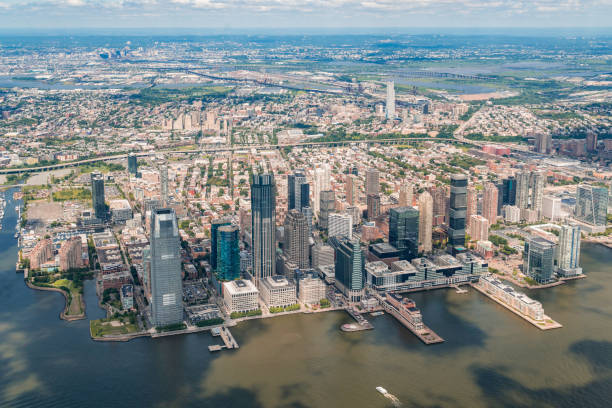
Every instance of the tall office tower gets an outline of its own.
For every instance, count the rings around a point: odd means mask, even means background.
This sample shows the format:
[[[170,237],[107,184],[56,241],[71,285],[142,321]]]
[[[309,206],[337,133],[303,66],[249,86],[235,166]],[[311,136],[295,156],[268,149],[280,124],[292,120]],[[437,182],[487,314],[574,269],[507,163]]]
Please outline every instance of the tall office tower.
[[[608,195],[608,189],[605,187],[598,187],[587,185],[579,185],[577,189],[575,212],[575,218],[590,225],[599,226],[606,226],[607,220],[607,211],[609,198]]]
[[[329,164],[325,163],[316,168],[314,172],[314,214],[318,217],[321,210],[321,195],[322,191],[327,191],[331,189],[330,174],[330,169]]]
[[[474,186],[469,186],[467,189],[467,193],[466,200],[467,198],[466,215],[466,220],[470,220],[472,215],[477,215],[478,211],[477,212],[478,204],[478,192]],[[466,226],[469,231],[470,226],[469,224]]]
[[[314,215],[311,207],[309,206],[305,206],[301,208],[301,212],[304,214],[307,224],[309,237],[312,233],[313,221],[313,217]]]
[[[552,135],[549,133],[538,133],[535,137],[535,152],[543,154],[549,154],[552,150]]]
[[[328,218],[328,237],[337,236],[342,236],[346,237],[350,239],[352,238],[353,217],[349,214],[343,213],[331,213]]]
[[[239,279],[241,277],[240,272],[240,260],[239,237],[239,230],[237,226],[233,225],[223,225],[218,228],[217,233],[217,258],[216,273],[219,281],[227,281]]]
[[[154,210],[152,217],[150,247],[151,279],[151,292],[152,296],[151,309],[151,319],[154,326],[158,327],[181,323],[183,319],[182,290],[180,247],[177,221],[174,209],[163,208]]]
[[[92,172],[90,177],[91,177],[92,200],[92,204],[96,218],[104,221],[107,217],[107,208],[105,202],[105,198],[104,179],[102,174],[97,172]]]
[[[418,235],[420,248],[422,252],[428,253],[432,251],[432,236],[433,214],[433,199],[429,193],[426,191],[419,196],[419,231]]]
[[[318,244],[312,247],[312,267],[315,268],[327,265],[334,265],[334,248],[329,245]]]
[[[374,168],[369,168],[366,172],[366,195],[376,194],[380,194],[380,190],[379,171]]]
[[[457,253],[465,250],[465,231],[467,204],[467,187],[468,181],[466,176],[462,174],[451,174],[451,180],[450,203],[448,236],[448,244],[450,247],[453,255]]]
[[[259,287],[260,281],[275,274],[276,233],[275,209],[276,205],[274,176],[271,174],[260,174],[254,173],[251,182],[252,239],[253,255],[253,276],[255,285]]]
[[[306,218],[304,214],[294,209],[289,211],[285,219],[284,228],[284,246],[283,250],[287,258],[290,262],[294,263],[301,269],[309,268],[309,232]]]
[[[169,201],[168,182],[168,168],[166,164],[160,166],[160,176],[161,190],[160,188],[161,193],[161,197],[162,205],[167,206]]]
[[[128,172],[131,174],[136,175],[138,171],[137,168],[137,156],[133,153],[129,153],[128,156]]]
[[[478,215],[472,215],[469,220],[470,226],[470,233],[472,240],[477,241],[484,241],[488,240],[489,228],[489,223],[488,219],[482,216]]]
[[[349,204],[353,206],[358,204],[359,199],[358,180],[356,175],[351,174],[346,177],[345,192],[346,200]]]
[[[546,181],[546,177],[545,173],[541,172],[533,172],[532,175],[532,184],[531,205],[531,209],[536,212],[538,220],[540,219],[542,212],[542,206],[543,194]]]
[[[483,216],[489,221],[489,225],[493,225],[497,223],[498,200],[498,189],[494,184],[489,182],[485,184],[484,188],[483,203]]]
[[[523,269],[524,273],[539,283],[542,284],[550,283],[553,279],[553,274],[554,254],[555,244],[541,237],[536,237],[525,240],[523,255],[524,262]]]
[[[502,205],[509,205],[514,206],[516,202],[517,184],[514,176],[507,177],[509,178],[503,180],[502,185],[503,185],[502,190]]]
[[[369,194],[367,197],[367,212],[368,220],[372,221],[380,215],[380,194]]]
[[[418,256],[419,230],[419,211],[413,207],[399,207],[390,209],[389,226],[389,243],[399,250],[401,260],[406,260],[410,261]]]
[[[448,190],[444,186],[430,187],[430,192],[432,196],[433,200],[433,225],[437,226],[445,223],[447,215],[447,194]]]
[[[364,257],[358,239],[352,240],[344,238],[339,240],[339,243],[336,249],[335,264],[335,275],[336,285],[341,292],[348,298],[351,303],[359,302],[363,296],[364,282],[363,276],[364,274]]]
[[[401,207],[412,206],[413,198],[413,188],[411,184],[407,182],[406,182],[401,185],[399,195],[399,204]]]
[[[218,229],[223,226],[231,225],[231,222],[229,218],[222,218],[211,221],[211,249],[209,262],[213,271],[217,270],[217,259],[218,237]]]
[[[330,190],[324,190],[320,192],[320,207],[319,224],[320,228],[326,230],[328,227],[328,218],[329,214],[335,210],[335,198],[334,191]]]
[[[304,172],[302,170],[298,170],[294,172],[294,174],[288,176],[288,210],[295,209],[301,211],[303,207],[309,206],[309,185],[307,182]]]
[[[596,152],[597,150],[597,135],[594,131],[589,131],[588,133],[587,131],[586,144],[586,150],[589,152]]]
[[[529,196],[530,176],[529,172],[524,171],[517,173],[516,178],[516,206],[522,210],[528,209],[529,203]]]
[[[580,268],[580,256],[581,236],[580,227],[576,225],[562,225],[559,237],[557,252],[557,262],[556,262],[559,274],[565,277],[580,274],[582,273],[582,268]]]
[[[386,110],[385,115],[386,113],[386,119],[392,120],[396,118],[395,103],[395,95],[394,82],[390,80],[387,84]]]

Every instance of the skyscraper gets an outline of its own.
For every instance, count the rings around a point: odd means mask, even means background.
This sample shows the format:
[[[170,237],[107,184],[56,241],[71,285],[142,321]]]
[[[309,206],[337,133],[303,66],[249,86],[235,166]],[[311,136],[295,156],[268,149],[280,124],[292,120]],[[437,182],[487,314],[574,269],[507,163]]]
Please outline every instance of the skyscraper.
[[[587,131],[586,142],[586,149],[587,151],[592,153],[597,151],[597,135],[594,131],[589,131],[588,133]]]
[[[346,179],[345,189],[346,201],[351,205],[357,205],[359,200],[358,180],[356,175],[350,173]]]
[[[394,81],[388,81],[387,84],[386,108],[386,118],[390,120],[394,120],[396,116],[395,105],[395,96]]]
[[[366,195],[376,194],[380,194],[380,190],[379,171],[374,168],[369,168],[366,172]]]
[[[561,276],[565,277],[580,274],[582,273],[582,268],[580,268],[580,255],[581,237],[580,226],[562,225],[559,235],[559,244],[558,244],[556,261],[557,267],[557,271]]]
[[[543,154],[549,154],[552,149],[552,135],[549,133],[538,133],[535,137],[535,152]]]
[[[161,327],[183,322],[182,290],[181,267],[179,236],[176,216],[173,209],[163,208],[154,210],[152,217],[150,252],[151,274],[151,292],[152,296],[151,309],[151,319],[154,326]]]
[[[167,206],[169,201],[168,182],[168,168],[166,164],[160,166],[160,190],[162,205],[166,206],[166,204]]]
[[[605,227],[607,222],[607,210],[609,198],[608,193],[608,189],[605,187],[597,187],[589,185],[579,185],[577,189],[575,212],[575,218],[590,225]]]
[[[336,286],[352,303],[360,301],[363,295],[364,283],[363,273],[364,269],[364,257],[358,239],[350,240],[346,238],[341,238],[336,248],[335,265],[335,272]]]
[[[379,216],[380,214],[380,194],[369,194],[367,197],[367,212],[368,220],[373,220]]]
[[[421,251],[427,253],[432,251],[432,234],[433,204],[433,200],[430,194],[426,191],[419,196],[419,235],[418,233],[420,247]]]
[[[437,226],[445,223],[447,218],[448,209],[447,202],[448,198],[447,197],[448,189],[444,186],[435,186],[430,188],[430,194],[432,195],[433,203],[433,225]]]
[[[261,280],[267,277],[275,274],[276,233],[275,216],[275,189],[274,176],[271,174],[261,174],[253,173],[251,184],[252,235],[253,257],[253,276],[256,286],[259,286]]]
[[[343,236],[351,239],[352,237],[353,218],[352,215],[345,213],[331,213],[328,218],[328,237],[337,236]]]
[[[448,238],[448,244],[453,254],[464,251],[465,249],[465,230],[467,206],[467,187],[468,181],[466,176],[462,174],[451,174],[450,204]]]
[[[413,188],[411,184],[407,182],[406,182],[401,185],[399,195],[399,204],[401,207],[412,206],[413,198]]]
[[[466,197],[467,201],[466,210],[466,219],[468,223],[472,215],[477,215],[478,211],[477,212],[478,206],[478,192],[474,186],[469,186],[467,189],[467,193]],[[467,229],[470,229],[470,224],[466,225]]]
[[[494,225],[497,221],[498,199],[498,190],[496,186],[492,183],[486,183],[484,187],[483,206],[483,215],[488,221],[490,225]]]
[[[334,191],[330,190],[325,190],[320,192],[320,207],[319,224],[320,228],[326,230],[328,227],[328,220],[329,214],[335,210],[335,198]]]
[[[314,213],[318,217],[321,210],[321,191],[327,191],[331,189],[330,176],[330,169],[328,164],[325,163],[314,169]]]
[[[510,205],[514,206],[516,202],[516,196],[517,188],[516,179],[512,176],[511,176],[503,180],[502,185],[503,183],[502,192],[502,205]]]
[[[306,176],[302,170],[297,170],[293,174],[288,176],[288,210],[296,209],[301,212],[303,207],[309,206],[309,185],[307,182]]]
[[[137,168],[137,156],[133,153],[129,153],[128,156],[128,172],[131,174],[136,175],[138,171]]]
[[[107,207],[105,203],[105,198],[104,179],[102,174],[97,172],[92,172],[90,176],[91,178],[92,200],[92,204],[96,218],[104,221],[107,217]]]
[[[389,226],[389,243],[400,251],[400,259],[410,261],[418,256],[419,230],[419,211],[413,207],[399,207],[390,209]]]
[[[524,171],[517,173],[516,178],[516,206],[522,210],[528,209],[529,201],[529,196],[530,176],[529,172]]]
[[[537,282],[541,284],[550,283],[553,279],[553,260],[555,244],[541,237],[534,237],[525,241],[523,256],[524,260],[524,264],[523,269],[524,273]]]
[[[546,181],[546,175],[542,172],[532,172],[532,180],[531,205],[531,209],[536,212],[538,219],[541,218],[542,212],[542,206],[543,194]]]
[[[210,260],[210,264],[213,270],[217,270],[217,260],[218,238],[218,229],[223,226],[231,225],[230,219],[226,218],[222,218],[220,219],[216,219],[211,222],[211,245]]]
[[[219,281],[227,281],[239,279],[241,277],[240,272],[240,260],[239,237],[239,230],[237,226],[233,225],[221,225],[217,231],[217,248],[216,252],[217,256],[217,262],[216,273]]]
[[[289,211],[285,219],[284,228],[284,246],[283,250],[288,260],[298,266],[298,268],[303,269],[309,268],[310,264],[309,259],[309,232],[306,218],[304,214],[294,209]]]
[[[488,219],[482,216],[478,215],[472,215],[469,220],[470,226],[470,235],[474,241],[483,241],[488,240],[489,227],[489,223]]]

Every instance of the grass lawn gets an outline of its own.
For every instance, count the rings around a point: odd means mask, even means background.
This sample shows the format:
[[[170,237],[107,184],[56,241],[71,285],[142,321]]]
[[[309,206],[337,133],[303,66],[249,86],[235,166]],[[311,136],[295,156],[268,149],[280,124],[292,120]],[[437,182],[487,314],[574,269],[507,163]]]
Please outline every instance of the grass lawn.
[[[72,281],[67,279],[59,279],[52,283],[52,285],[57,288],[61,288],[64,287],[69,289],[70,293],[68,300],[69,303],[66,314],[68,316],[75,315],[79,315],[84,312],[82,307],[81,296],[82,296],[79,289],[75,288]]]
[[[138,326],[135,324],[130,323],[128,318],[120,317],[118,318],[112,318],[93,320],[90,321],[90,330],[92,337],[101,337],[107,335],[117,335],[135,333],[139,331]]]

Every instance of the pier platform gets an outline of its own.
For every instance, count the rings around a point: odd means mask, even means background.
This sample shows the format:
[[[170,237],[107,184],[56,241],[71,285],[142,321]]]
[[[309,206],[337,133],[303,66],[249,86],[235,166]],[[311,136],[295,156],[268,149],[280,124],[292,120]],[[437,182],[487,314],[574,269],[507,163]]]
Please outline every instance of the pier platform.
[[[401,315],[397,309],[387,302],[383,301],[383,306],[385,307],[385,311],[390,314],[394,317],[403,325],[407,328],[421,340],[424,344],[428,345],[440,343],[446,341],[427,326],[423,324],[423,329],[418,330],[405,318]]]
[[[227,327],[220,327],[218,332],[213,333],[214,336],[219,335],[223,341],[224,345],[215,345],[207,346],[210,352],[220,351],[224,349],[238,349],[239,346],[235,339]]]
[[[561,324],[551,319],[549,316],[545,315],[542,321],[535,320],[515,309],[481,287],[477,284],[470,285],[479,292],[486,296],[490,299],[494,301],[525,320],[541,330],[548,330],[555,329],[563,327]]]
[[[341,330],[347,332],[352,332],[368,330],[373,330],[374,326],[362,316],[353,309],[348,307],[346,310],[348,314],[356,320],[356,323],[347,324],[341,325]]]

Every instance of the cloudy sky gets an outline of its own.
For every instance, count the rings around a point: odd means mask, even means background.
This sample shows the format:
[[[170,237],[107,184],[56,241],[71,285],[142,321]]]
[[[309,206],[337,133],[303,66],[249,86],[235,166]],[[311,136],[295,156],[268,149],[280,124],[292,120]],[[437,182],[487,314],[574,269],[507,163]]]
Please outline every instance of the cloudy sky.
[[[250,27],[261,28],[330,27],[397,27],[401,28],[422,27],[612,27],[612,0],[0,0],[0,28],[101,28],[124,27],[151,28],[155,27],[210,28],[227,28],[232,29]]]

